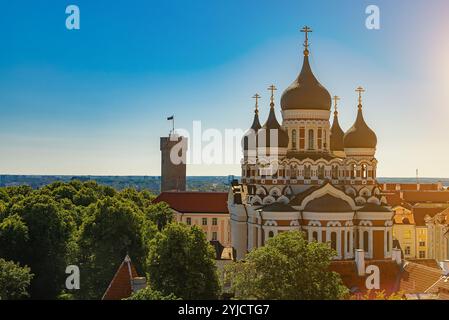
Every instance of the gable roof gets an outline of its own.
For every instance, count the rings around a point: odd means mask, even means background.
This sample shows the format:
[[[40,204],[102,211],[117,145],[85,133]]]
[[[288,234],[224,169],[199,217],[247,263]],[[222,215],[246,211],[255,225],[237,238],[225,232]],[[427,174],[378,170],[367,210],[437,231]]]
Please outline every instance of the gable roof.
[[[335,197],[329,194],[326,194],[322,196],[314,199],[307,203],[303,211],[316,212],[353,212],[352,207],[344,200],[340,198]]]
[[[119,300],[130,297],[133,292],[132,285],[132,279],[138,277],[137,271],[131,261],[130,257],[127,255],[119,267],[108,287],[103,295],[102,300]]]
[[[228,193],[222,192],[163,192],[153,201],[154,203],[165,202],[173,209],[179,212],[186,213],[228,213],[227,200],[228,202]]]
[[[449,299],[449,282],[445,282],[443,278],[441,269],[434,268],[424,265],[411,262],[409,261],[405,263],[400,282],[399,290],[405,293],[437,293],[440,299]]]

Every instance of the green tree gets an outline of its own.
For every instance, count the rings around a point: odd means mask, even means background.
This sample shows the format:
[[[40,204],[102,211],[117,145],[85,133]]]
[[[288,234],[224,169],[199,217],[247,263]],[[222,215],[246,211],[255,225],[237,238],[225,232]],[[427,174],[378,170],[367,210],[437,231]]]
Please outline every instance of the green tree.
[[[179,223],[171,223],[156,236],[150,243],[150,252],[147,261],[147,266],[150,285],[153,289],[158,291],[165,295],[173,294],[182,299],[213,299],[217,298],[219,291],[219,284],[215,262],[213,249],[208,242],[203,231],[195,226],[191,228]]]
[[[225,268],[225,278],[231,285],[231,289],[237,299],[296,300],[309,300],[342,299],[347,293],[347,288],[343,285],[340,277],[337,273],[329,271],[329,266],[332,258],[337,253],[326,244],[315,242],[309,242],[305,240],[303,234],[297,231],[282,233],[268,240],[265,246],[253,250],[246,256],[246,260],[233,263]]]
[[[21,299],[29,297],[28,289],[31,280],[33,276],[30,272],[30,268],[26,267],[20,267],[20,265],[15,263],[11,261],[7,261],[0,258],[0,300],[12,300]]]
[[[13,205],[10,211],[10,217],[17,215],[23,221],[23,225],[15,218],[2,222],[3,229],[2,234],[5,235],[5,242],[13,246],[8,250],[15,259],[23,265],[27,265],[32,269],[35,276],[32,281],[30,290],[32,298],[41,299],[53,299],[58,295],[64,284],[64,273],[66,265],[65,261],[67,250],[67,246],[73,227],[67,213],[50,196],[35,194],[30,194],[20,202]],[[4,245],[0,244],[3,252],[5,252]],[[8,261],[12,257],[4,256]],[[26,228],[28,231],[28,237],[26,238]],[[21,242],[26,239],[26,245]]]
[[[154,223],[157,227],[160,232],[165,226],[173,221],[174,214],[173,211],[166,203],[161,202],[156,204],[152,204],[147,207],[145,211],[147,218]]]
[[[80,266],[82,283],[80,294],[82,298],[98,299],[102,296],[124,257],[128,254],[132,257],[137,269],[142,271],[142,266],[147,252],[143,235],[146,226],[143,213],[131,202],[120,199],[107,197],[88,207],[85,219],[81,227],[79,241],[78,241],[80,256]]]
[[[20,261],[24,251],[27,250],[29,237],[28,232],[28,228],[21,217],[18,215],[13,215],[5,218],[0,224],[0,257],[6,257],[11,260],[16,261]]]
[[[158,291],[154,290],[149,286],[147,286],[147,287],[136,292],[131,295],[132,296],[126,299],[127,300],[179,300],[174,294],[165,295]]]

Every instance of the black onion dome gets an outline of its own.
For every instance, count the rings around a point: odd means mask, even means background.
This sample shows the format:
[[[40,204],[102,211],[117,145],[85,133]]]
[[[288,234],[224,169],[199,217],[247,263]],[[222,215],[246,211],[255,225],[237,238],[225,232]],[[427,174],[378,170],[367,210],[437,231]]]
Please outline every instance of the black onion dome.
[[[362,111],[362,105],[359,103],[357,117],[355,122],[353,126],[345,133],[344,138],[344,148],[375,148],[377,144],[377,139],[376,135],[373,130],[369,128],[364,119]]]
[[[321,85],[312,72],[307,55],[305,54],[301,72],[297,78],[283,93],[281,99],[281,106],[282,110],[312,109],[315,110],[325,110],[329,111],[331,108],[331,97],[327,89]]]
[[[242,146],[243,150],[248,150],[249,148],[249,140],[250,142],[253,138],[254,140],[253,145],[255,142],[254,150],[257,146],[257,132],[262,128],[260,123],[258,114],[258,110],[256,108],[252,125],[249,130],[245,133],[242,139]]]
[[[266,122],[262,128],[258,133],[258,146],[263,147],[272,147],[287,148],[288,146],[289,138],[287,133],[281,126],[277,120],[276,117],[273,103],[271,103],[270,112],[268,118]],[[277,130],[278,138],[278,142],[270,141],[270,134],[271,130]],[[265,145],[262,145],[263,143],[261,139],[265,138]]]
[[[331,128],[330,143],[330,150],[333,151],[343,151],[344,149],[344,133],[339,124],[338,117],[338,113],[336,110],[334,113],[334,118],[333,123]]]

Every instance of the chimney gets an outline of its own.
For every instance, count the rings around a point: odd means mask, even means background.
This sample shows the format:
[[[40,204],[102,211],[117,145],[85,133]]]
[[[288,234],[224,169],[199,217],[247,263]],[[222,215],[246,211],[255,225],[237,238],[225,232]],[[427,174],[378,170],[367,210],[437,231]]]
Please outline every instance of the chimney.
[[[365,274],[365,253],[363,249],[356,249],[355,252],[355,261],[357,268],[357,272],[358,276],[364,276]]]
[[[401,250],[397,248],[393,248],[392,250],[392,254],[391,256],[392,260],[393,260],[399,265],[403,264],[402,263],[402,254]]]
[[[447,260],[445,260],[441,262],[440,261],[440,265],[443,271],[443,275],[445,276],[449,276],[449,260],[445,259]]]
[[[132,282],[132,288],[133,292],[136,292],[142,289],[146,288],[146,278],[144,277],[135,277],[134,279],[133,277],[131,284]]]

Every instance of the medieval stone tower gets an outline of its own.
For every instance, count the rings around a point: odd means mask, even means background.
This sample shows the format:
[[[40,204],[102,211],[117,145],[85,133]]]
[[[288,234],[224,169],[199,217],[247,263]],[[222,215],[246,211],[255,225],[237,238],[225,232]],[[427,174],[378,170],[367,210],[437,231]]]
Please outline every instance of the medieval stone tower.
[[[186,191],[186,162],[187,138],[172,133],[167,137],[161,137],[160,141],[161,159],[161,192],[168,191]]]

